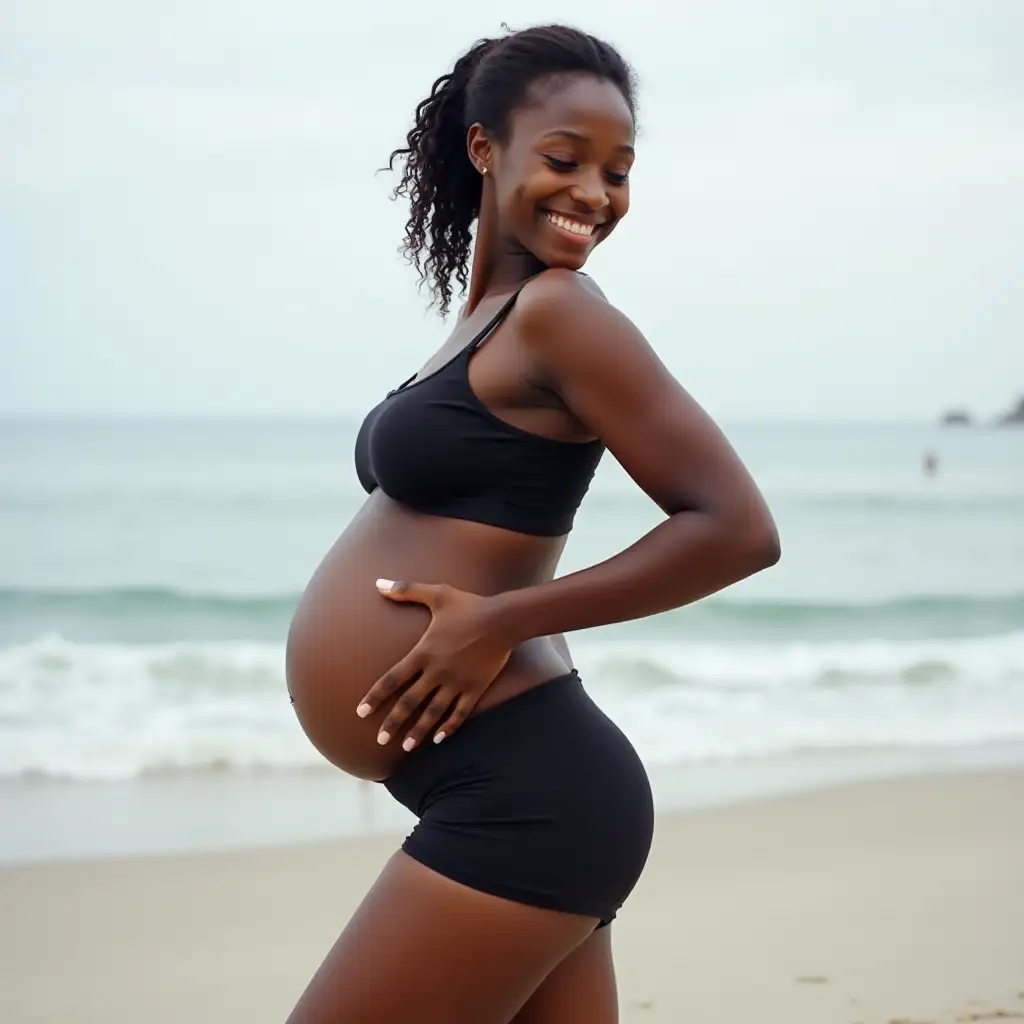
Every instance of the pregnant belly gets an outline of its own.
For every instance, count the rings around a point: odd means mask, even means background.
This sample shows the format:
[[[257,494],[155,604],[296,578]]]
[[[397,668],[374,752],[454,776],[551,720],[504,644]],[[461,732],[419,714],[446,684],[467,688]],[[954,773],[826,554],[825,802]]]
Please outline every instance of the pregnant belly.
[[[376,491],[324,559],[303,594],[289,632],[286,662],[288,686],[300,724],[311,742],[329,761],[351,774],[368,779],[386,779],[404,755],[400,735],[383,748],[375,741],[379,726],[394,701],[389,701],[367,720],[355,714],[356,705],[377,679],[412,649],[430,623],[430,614],[422,605],[392,602],[378,593],[374,580],[381,578],[445,583],[474,593],[491,594],[542,581],[552,576],[563,541],[530,537],[477,524],[420,515],[406,509]],[[550,638],[529,641],[514,650],[507,664],[478,705],[478,712],[567,671],[569,666]]]

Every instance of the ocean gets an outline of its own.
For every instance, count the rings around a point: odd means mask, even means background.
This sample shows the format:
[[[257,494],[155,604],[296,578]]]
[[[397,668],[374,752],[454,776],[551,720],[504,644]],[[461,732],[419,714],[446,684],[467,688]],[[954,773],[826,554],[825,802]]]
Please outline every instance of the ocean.
[[[326,423],[6,423],[0,426],[0,781],[92,785],[205,776],[275,778],[331,772],[298,729],[285,693],[282,650],[290,616],[306,581],[363,499],[351,464],[355,422]],[[780,763],[823,754],[941,751],[1024,746],[1024,431],[873,424],[726,423],[724,429],[766,494],[783,538],[779,565],[701,603],[640,622],[610,626],[569,636],[574,657],[589,691],[631,738],[651,772],[677,773],[731,763]],[[607,455],[579,514],[559,572],[580,568],[615,553],[657,522],[661,514]],[[935,475],[921,471],[928,451],[939,456]]]

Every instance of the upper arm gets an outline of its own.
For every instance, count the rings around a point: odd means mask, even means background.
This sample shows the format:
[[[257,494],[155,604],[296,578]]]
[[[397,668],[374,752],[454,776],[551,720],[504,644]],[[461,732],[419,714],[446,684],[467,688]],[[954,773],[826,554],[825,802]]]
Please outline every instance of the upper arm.
[[[738,525],[761,527],[772,522],[754,482],[719,428],[669,372],[637,328],[606,300],[596,285],[567,271],[548,271],[526,288],[519,314],[521,330],[535,360],[574,416],[601,440],[640,487],[667,513],[693,509],[711,512]]]

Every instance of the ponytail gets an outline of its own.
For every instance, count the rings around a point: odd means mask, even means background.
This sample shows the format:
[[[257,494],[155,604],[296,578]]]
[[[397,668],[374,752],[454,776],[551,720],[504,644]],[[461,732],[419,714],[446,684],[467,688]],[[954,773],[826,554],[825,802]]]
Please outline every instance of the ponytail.
[[[471,242],[470,226],[479,213],[482,189],[479,171],[474,168],[467,151],[465,114],[467,90],[473,74],[484,55],[500,42],[496,39],[481,39],[456,62],[451,72],[441,76],[434,82],[430,95],[417,106],[414,126],[407,134],[406,147],[394,150],[387,166],[393,170],[396,159],[405,158],[401,181],[393,191],[394,198],[408,197],[411,207],[402,252],[420,273],[421,282],[430,282],[444,318],[450,309],[453,275],[464,292],[468,283],[468,260]]]

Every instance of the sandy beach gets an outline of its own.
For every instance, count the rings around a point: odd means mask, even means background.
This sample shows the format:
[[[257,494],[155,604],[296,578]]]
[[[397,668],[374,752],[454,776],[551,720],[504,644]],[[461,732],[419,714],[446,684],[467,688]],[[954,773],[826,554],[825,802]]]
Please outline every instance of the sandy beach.
[[[624,1022],[776,1022],[790,1024],[939,1024],[1024,1017],[1024,771],[1015,770],[866,782],[716,808],[661,815],[648,872],[614,927]],[[159,1024],[208,1022],[280,1022],[396,843],[377,837],[240,852],[22,865],[0,869],[0,1017],[5,1023],[91,1021]]]

